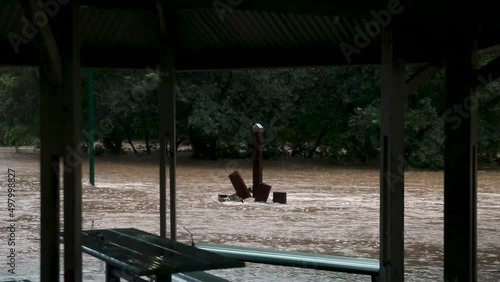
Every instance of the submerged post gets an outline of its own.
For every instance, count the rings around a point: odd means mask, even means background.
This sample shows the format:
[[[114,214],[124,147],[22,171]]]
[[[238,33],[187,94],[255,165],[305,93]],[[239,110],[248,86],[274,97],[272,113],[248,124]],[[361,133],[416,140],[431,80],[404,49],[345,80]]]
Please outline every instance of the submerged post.
[[[263,135],[264,129],[262,125],[257,122],[252,128],[252,134],[256,137],[256,141],[253,147],[252,157],[253,159],[253,194],[255,195],[260,188],[260,186],[263,180],[262,175],[263,167],[262,169],[263,149]]]
[[[93,76],[93,70],[89,70],[88,73],[88,116],[89,132],[88,136],[89,168],[89,181],[91,185],[95,185],[94,176],[94,132],[95,128],[94,123],[94,107]]]

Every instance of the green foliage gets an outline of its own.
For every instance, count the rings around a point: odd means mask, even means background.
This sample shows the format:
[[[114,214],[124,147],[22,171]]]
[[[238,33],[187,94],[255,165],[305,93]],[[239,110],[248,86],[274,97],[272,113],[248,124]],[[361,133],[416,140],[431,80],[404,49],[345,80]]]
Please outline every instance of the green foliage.
[[[39,92],[38,73],[36,68],[0,68],[0,145],[11,146],[35,145],[39,131]]]
[[[176,74],[177,88],[177,146],[188,145],[192,147],[194,158],[207,159],[230,158],[249,158],[255,140],[251,133],[252,126],[256,123],[264,125],[265,157],[270,158],[286,155],[299,155],[306,158],[327,157],[337,161],[358,162],[369,162],[377,159],[380,151],[380,75],[379,66],[235,71],[220,72],[214,71]],[[123,153],[122,143],[139,139],[147,141],[146,149],[140,146],[136,149],[149,153],[157,147],[159,118],[157,89],[160,79],[154,71],[130,71],[100,70],[94,72],[95,110],[95,129],[96,153]],[[409,93],[405,121],[405,158],[411,166],[423,168],[442,168],[444,148],[444,116],[447,112],[444,102],[444,71],[440,71],[433,79],[413,93]],[[3,68],[0,73],[0,145],[18,146],[36,143],[39,129],[39,110],[38,75],[37,70],[32,68]],[[479,115],[478,158],[481,162],[500,163],[500,95],[500,83],[493,82],[479,92]],[[87,117],[87,77],[83,74],[82,88],[83,123],[82,140],[86,142],[89,130]],[[409,74],[415,73],[422,65],[408,67]],[[489,55],[481,59],[482,66],[495,56]]]

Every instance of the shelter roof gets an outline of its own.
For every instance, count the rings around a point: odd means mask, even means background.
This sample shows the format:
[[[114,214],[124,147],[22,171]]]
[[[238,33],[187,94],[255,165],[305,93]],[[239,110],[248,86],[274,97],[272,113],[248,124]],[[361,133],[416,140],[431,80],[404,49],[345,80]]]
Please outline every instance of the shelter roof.
[[[477,1],[461,8],[449,6],[451,2],[378,0],[318,1],[293,0],[289,1],[261,0],[167,0],[163,9],[168,27],[168,39],[166,43],[175,50],[177,71],[192,70],[242,68],[258,68],[360,64],[380,64],[380,29],[389,24],[402,31],[398,39],[404,47],[404,56],[409,63],[426,62],[442,59],[447,41],[444,35],[447,28],[462,28],[469,25],[480,26],[479,49],[492,47],[500,43],[500,22],[496,20],[495,8],[485,2]],[[161,32],[158,5],[161,1],[117,0],[81,0],[80,26],[81,30],[81,62],[84,67],[136,68],[153,67],[158,63]],[[39,60],[34,44],[16,41],[20,38],[30,39],[33,34],[27,27],[27,22],[35,20],[25,18],[21,7],[17,0],[2,0],[0,4],[0,64],[15,65],[37,65]],[[55,5],[64,5],[68,0],[50,0]]]

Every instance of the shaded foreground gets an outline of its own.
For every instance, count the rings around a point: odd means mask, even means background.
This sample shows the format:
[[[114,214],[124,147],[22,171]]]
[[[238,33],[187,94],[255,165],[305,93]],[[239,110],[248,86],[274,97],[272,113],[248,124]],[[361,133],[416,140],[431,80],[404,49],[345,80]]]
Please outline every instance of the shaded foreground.
[[[271,191],[288,192],[288,205],[256,203],[219,203],[216,195],[234,193],[227,175],[238,169],[247,183],[251,185],[251,164],[248,160],[194,161],[181,157],[178,162],[178,240],[189,244],[191,239],[184,227],[194,234],[194,241],[282,249],[340,255],[378,258],[379,243],[379,172],[375,169],[334,167],[319,163],[290,160],[264,162],[264,181],[273,186]],[[96,161],[96,188],[87,183],[88,167],[84,162],[83,229],[98,228],[121,228],[132,227],[159,234],[158,166],[156,156],[129,156],[99,157]],[[411,172],[406,173],[406,229],[405,240],[406,262],[406,281],[442,281],[443,261],[443,172]],[[10,248],[7,244],[6,233],[2,234],[0,272],[0,278],[26,278],[39,281],[39,232],[40,225],[39,164],[38,153],[27,149],[17,154],[10,148],[0,148],[0,168],[2,172],[0,202],[7,203],[6,174],[8,168],[16,171],[16,254],[15,276],[8,273],[7,257]],[[478,281],[500,281],[500,170],[487,170],[478,172]],[[369,276],[363,276],[254,264],[248,264],[247,268],[212,271],[210,272],[233,281],[370,281]],[[104,265],[92,257],[84,255],[84,281],[104,281]],[[1,216],[3,226],[7,226],[8,212],[5,203]]]

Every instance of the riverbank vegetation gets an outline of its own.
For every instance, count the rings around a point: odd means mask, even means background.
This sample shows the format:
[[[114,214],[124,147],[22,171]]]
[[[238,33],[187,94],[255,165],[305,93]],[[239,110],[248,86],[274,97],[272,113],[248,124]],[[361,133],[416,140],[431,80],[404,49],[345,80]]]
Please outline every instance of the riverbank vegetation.
[[[380,95],[380,72],[377,66],[322,68],[181,73],[177,74],[177,146],[191,149],[195,159],[249,158],[254,138],[251,134],[251,126],[258,122],[265,127],[265,158],[290,156],[308,158],[324,158],[337,162],[368,163],[377,159],[379,151]],[[120,154],[127,142],[136,153],[150,153],[158,148],[158,99],[156,90],[159,80],[154,70],[130,71],[94,70],[96,153]],[[443,167],[444,135],[444,120],[452,114],[455,119],[461,119],[459,108],[448,109],[444,107],[444,70],[440,70],[426,85],[409,94],[406,111],[405,158],[411,166],[419,168],[439,168]],[[0,68],[0,146],[12,146],[33,145],[38,142],[39,130],[39,93],[38,70],[34,68],[9,68]],[[500,82],[493,82],[479,91],[479,122],[478,157],[481,162],[500,164]],[[86,138],[89,132],[87,115],[88,83],[87,71],[82,71],[82,144],[86,144]],[[410,75],[422,66],[412,65],[407,68]],[[481,65],[487,62],[494,56],[482,56]],[[134,145],[133,140],[143,140],[145,145]]]

